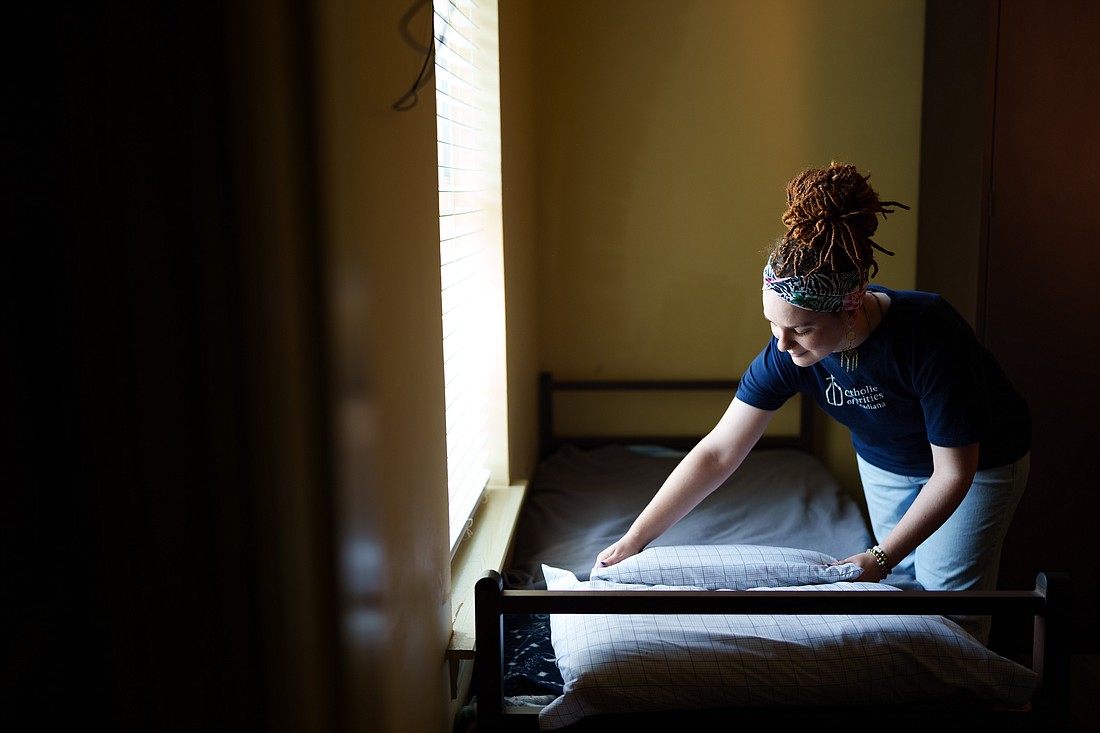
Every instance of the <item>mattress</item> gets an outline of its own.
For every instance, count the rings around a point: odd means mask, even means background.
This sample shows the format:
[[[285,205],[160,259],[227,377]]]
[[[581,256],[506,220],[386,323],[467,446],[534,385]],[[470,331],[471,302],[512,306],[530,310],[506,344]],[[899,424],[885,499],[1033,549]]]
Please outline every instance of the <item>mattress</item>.
[[[598,553],[621,537],[682,458],[682,453],[653,446],[609,446],[585,450],[566,445],[542,462],[533,476],[517,526],[511,557],[504,573],[506,586],[512,589],[545,589],[542,564],[569,570],[581,580],[587,580]],[[874,544],[861,506],[842,490],[820,461],[803,451],[784,449],[751,451],[737,472],[650,546],[709,544],[747,544],[779,546],[814,550],[844,559]]]

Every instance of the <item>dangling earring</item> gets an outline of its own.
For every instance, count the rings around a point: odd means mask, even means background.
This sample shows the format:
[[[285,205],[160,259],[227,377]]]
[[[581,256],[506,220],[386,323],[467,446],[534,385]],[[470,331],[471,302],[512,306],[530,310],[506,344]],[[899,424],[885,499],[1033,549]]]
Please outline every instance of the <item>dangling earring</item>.
[[[849,373],[858,367],[858,351],[854,346],[854,342],[856,335],[854,330],[850,329],[847,334],[848,344],[846,348],[841,352],[840,359],[841,366]]]

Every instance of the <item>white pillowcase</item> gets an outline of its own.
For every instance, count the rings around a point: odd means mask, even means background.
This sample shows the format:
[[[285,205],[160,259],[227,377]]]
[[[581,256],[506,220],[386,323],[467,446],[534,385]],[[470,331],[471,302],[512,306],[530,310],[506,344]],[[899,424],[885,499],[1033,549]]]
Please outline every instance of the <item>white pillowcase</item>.
[[[563,693],[539,712],[539,727],[545,730],[560,728],[595,714],[731,707],[865,704],[869,701],[923,702],[966,690],[985,703],[1014,707],[1028,702],[1039,681],[1034,671],[991,652],[953,622],[942,616],[882,615],[550,614],[551,639],[564,681]],[[690,586],[623,584],[605,580],[579,581],[572,572],[543,565],[549,590],[655,590]],[[843,582],[787,588],[782,590],[833,590],[886,592],[898,590],[879,583]]]
[[[861,568],[853,563],[833,565],[837,559],[823,553],[801,549],[757,545],[737,544],[733,545],[691,545],[651,547],[617,564],[607,567],[596,566],[591,572],[590,579],[630,584],[693,586],[708,590],[743,590],[754,588],[819,584],[854,580],[862,574]]]

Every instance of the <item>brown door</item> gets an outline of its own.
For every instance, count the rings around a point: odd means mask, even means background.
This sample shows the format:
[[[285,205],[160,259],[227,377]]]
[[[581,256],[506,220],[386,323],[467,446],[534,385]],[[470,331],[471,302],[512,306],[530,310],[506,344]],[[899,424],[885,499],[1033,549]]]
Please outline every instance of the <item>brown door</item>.
[[[984,252],[984,282],[979,282],[978,329],[1029,402],[1035,422],[1030,485],[1006,542],[1001,587],[1028,588],[1039,570],[1066,570],[1073,574],[1078,638],[1096,650],[1100,636],[1089,618],[1100,601],[1093,566],[1098,525],[1100,434],[1100,164],[1100,60],[1094,41],[1100,36],[1100,4],[1092,0],[1051,0],[1040,2],[1000,1],[997,32],[987,247]]]

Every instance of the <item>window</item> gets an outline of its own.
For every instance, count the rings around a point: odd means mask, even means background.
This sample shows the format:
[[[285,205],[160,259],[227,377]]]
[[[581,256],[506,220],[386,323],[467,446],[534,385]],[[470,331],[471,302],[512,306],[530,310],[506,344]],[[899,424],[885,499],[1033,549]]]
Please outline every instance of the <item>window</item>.
[[[495,478],[507,482],[506,449],[494,448],[494,435],[500,443],[505,405],[499,95],[496,0],[434,0],[439,188],[441,278],[451,554],[460,542],[487,484]]]

